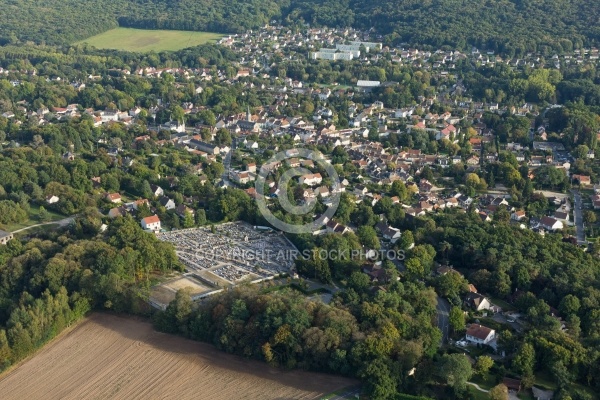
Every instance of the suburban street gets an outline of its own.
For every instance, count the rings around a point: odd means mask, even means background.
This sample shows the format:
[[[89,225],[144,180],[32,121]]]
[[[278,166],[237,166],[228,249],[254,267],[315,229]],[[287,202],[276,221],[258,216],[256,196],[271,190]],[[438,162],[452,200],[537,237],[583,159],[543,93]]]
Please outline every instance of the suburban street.
[[[585,235],[583,217],[583,211],[582,209],[583,205],[581,195],[578,190],[573,190],[572,192],[574,196],[574,222],[576,229],[576,235],[578,244],[586,244]]]
[[[444,299],[438,296],[437,299],[437,324],[442,333],[442,344],[448,341],[449,334],[449,316],[450,306],[448,302]]]

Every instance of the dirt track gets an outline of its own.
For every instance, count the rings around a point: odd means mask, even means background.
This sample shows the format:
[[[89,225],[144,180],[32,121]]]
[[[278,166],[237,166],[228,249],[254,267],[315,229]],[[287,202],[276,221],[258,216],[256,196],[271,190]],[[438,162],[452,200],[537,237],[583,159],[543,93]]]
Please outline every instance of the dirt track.
[[[219,400],[224,399],[313,399],[355,383],[351,380],[334,376],[297,371],[283,372],[269,367],[265,364],[222,353],[209,345],[154,331],[149,323],[127,318],[103,314],[95,314],[72,330],[50,343],[34,356],[0,377],[0,396],[3,400],[42,399],[193,399]]]

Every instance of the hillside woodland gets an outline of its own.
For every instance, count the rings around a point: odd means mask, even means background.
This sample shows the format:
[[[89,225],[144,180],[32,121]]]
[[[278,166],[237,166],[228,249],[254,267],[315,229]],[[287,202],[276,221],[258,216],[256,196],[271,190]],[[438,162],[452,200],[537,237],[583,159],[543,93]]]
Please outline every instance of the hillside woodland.
[[[539,50],[558,52],[596,43],[600,40],[600,29],[597,23],[600,12],[597,3],[585,0],[490,0],[486,1],[466,0],[384,0],[380,1],[360,0],[233,0],[229,1],[159,0],[96,0],[83,2],[72,0],[49,0],[42,3],[31,0],[2,0],[0,4],[0,17],[3,22],[0,28],[0,43],[14,43],[18,41],[32,41],[38,43],[63,44],[81,40],[118,26],[152,29],[172,29],[237,33],[262,26],[276,19],[291,27],[304,22],[313,26],[352,27],[363,29],[374,29],[383,35],[390,44],[408,43],[438,47],[444,45],[467,49],[474,45],[511,54]]]

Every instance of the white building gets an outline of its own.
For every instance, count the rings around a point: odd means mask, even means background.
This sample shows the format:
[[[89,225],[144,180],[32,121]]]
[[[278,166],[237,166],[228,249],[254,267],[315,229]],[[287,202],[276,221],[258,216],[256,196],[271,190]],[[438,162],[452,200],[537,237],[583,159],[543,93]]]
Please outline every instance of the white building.
[[[466,335],[466,341],[476,344],[483,344],[487,345],[496,338],[496,333],[493,329],[477,324],[472,324],[467,328]]]
[[[54,195],[50,195],[46,197],[46,200],[47,204],[53,204],[58,202],[60,198]]]
[[[153,231],[159,231],[161,228],[161,222],[158,216],[155,215],[141,219],[141,225],[143,229]]]
[[[317,174],[308,174],[304,175],[299,178],[299,183],[301,184],[305,184],[309,186],[314,186],[322,183],[322,177],[320,173],[315,173]]]

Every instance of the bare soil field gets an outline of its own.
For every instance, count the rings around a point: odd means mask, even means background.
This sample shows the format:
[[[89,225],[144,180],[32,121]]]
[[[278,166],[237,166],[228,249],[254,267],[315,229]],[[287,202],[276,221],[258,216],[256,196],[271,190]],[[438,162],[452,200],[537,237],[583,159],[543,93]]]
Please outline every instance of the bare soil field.
[[[297,371],[283,372],[256,361],[248,360],[221,352],[209,345],[154,331],[150,323],[144,321],[105,314],[94,314],[73,329],[57,338],[33,356],[0,377],[0,391],[3,400],[40,399],[190,399],[224,400],[238,399],[316,399],[325,394],[356,384],[353,380],[335,376]]]
[[[191,296],[194,296],[212,291],[215,289],[203,283],[198,280],[188,276],[182,276],[177,278],[156,286],[151,289],[150,300],[151,300],[165,308],[171,301],[175,299],[176,294],[179,289],[188,288],[191,290]]]

